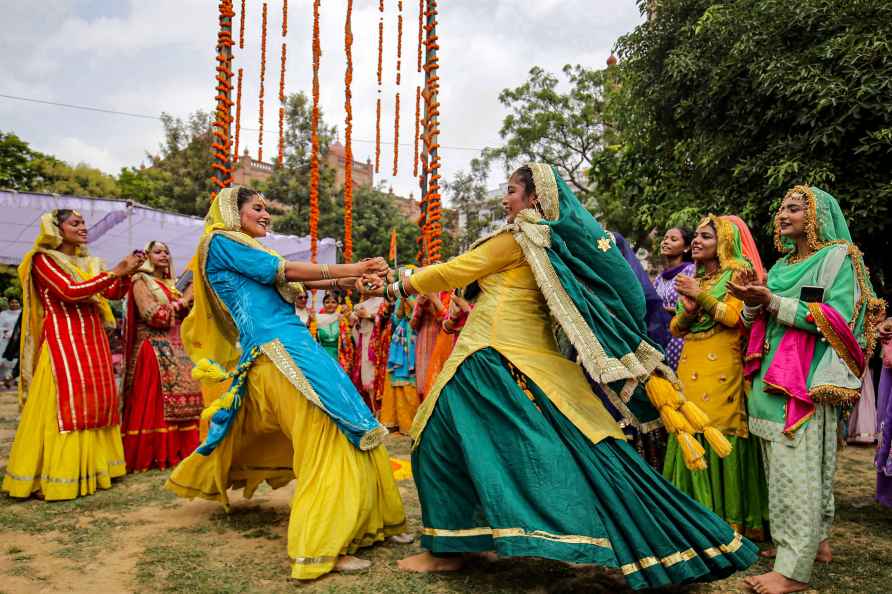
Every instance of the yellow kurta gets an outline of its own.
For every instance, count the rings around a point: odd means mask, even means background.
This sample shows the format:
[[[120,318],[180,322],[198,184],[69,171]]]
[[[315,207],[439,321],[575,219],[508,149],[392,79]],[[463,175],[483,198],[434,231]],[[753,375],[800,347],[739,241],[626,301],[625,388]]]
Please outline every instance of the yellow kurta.
[[[454,349],[433,384],[415,419],[411,435],[418,441],[442,390],[465,359],[480,349],[490,347],[497,351],[537,385],[554,404],[593,444],[607,437],[624,439],[621,429],[592,390],[580,367],[567,359],[559,352],[552,330],[550,315],[546,303],[520,247],[510,233],[501,233],[470,251],[446,263],[424,268],[409,278],[413,288],[420,293],[428,293],[464,287],[478,280],[481,292]]]
[[[677,372],[677,376],[682,383],[686,397],[696,403],[708,416],[713,426],[727,434],[743,437],[748,436],[745,408],[741,345],[741,330],[740,315],[743,305],[742,301],[728,294],[716,307],[713,317],[717,324],[705,332],[688,332],[679,325],[679,316],[673,318],[670,328],[674,336],[681,337],[685,340]]]

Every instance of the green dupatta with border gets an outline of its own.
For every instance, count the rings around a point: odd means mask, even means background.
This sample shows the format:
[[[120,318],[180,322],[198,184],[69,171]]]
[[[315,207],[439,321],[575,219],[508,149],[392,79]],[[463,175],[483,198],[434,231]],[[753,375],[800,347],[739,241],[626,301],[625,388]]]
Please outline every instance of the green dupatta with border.
[[[659,415],[644,390],[644,383],[656,371],[679,386],[673,372],[663,362],[663,352],[647,335],[645,298],[639,282],[611,236],[582,205],[572,191],[550,165],[530,163],[541,211],[527,209],[518,213],[512,231],[530,266],[557,325],[575,351],[577,360],[592,380],[600,386],[612,404],[630,425],[642,432],[649,432],[661,426]]]

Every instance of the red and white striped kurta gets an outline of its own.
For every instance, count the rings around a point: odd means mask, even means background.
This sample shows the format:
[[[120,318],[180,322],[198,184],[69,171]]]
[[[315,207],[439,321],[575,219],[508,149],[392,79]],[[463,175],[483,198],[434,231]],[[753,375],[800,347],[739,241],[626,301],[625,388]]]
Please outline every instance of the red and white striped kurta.
[[[44,254],[37,254],[33,261],[32,277],[44,310],[44,326],[42,339],[49,349],[54,369],[58,395],[58,424],[60,432],[100,428],[120,424],[119,407],[109,343],[98,306],[89,298],[98,293],[109,299],[121,299],[129,287],[129,279],[121,279],[107,272],[103,272],[85,281],[73,278],[52,258]]]

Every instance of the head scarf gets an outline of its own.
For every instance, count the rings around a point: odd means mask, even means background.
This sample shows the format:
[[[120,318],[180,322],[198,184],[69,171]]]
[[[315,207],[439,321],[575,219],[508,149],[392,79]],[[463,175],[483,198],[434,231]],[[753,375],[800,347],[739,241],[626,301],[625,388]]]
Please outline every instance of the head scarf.
[[[187,353],[195,364],[206,359],[217,363],[226,369],[233,368],[241,354],[237,346],[238,332],[231,315],[210,287],[205,271],[210,242],[215,234],[222,234],[245,245],[279,256],[277,253],[242,231],[237,203],[239,185],[221,190],[211,205],[205,220],[205,227],[194,256],[193,307],[181,326],[181,337]],[[293,303],[295,295],[304,290],[299,283],[286,283],[283,278],[277,285],[278,291],[287,302]]]
[[[663,353],[648,336],[645,319],[646,307],[644,290],[613,238],[579,202],[572,191],[550,165],[530,162],[538,204],[536,209],[526,209],[518,213],[513,226],[515,238],[522,249],[553,316],[589,377],[603,388],[611,402],[632,425],[645,432],[660,427],[658,415],[641,386],[656,369],[677,383],[671,370],[662,363]]]
[[[36,289],[33,283],[32,268],[34,258],[39,252],[51,258],[68,274],[77,281],[85,281],[101,273],[103,268],[101,259],[89,256],[86,246],[79,245],[74,256],[70,256],[58,250],[64,241],[57,220],[58,212],[54,210],[43,214],[40,219],[39,231],[32,247],[24,256],[18,268],[18,273],[22,288],[22,336],[20,346],[20,371],[19,394],[20,402],[24,402],[31,381],[42,336],[45,314]],[[113,328],[116,322],[108,301],[97,293],[89,299],[98,307],[104,323]]]
[[[743,246],[739,229],[729,217],[709,215],[699,223],[698,228],[711,224],[716,230],[716,247],[719,269],[714,275],[708,276],[703,266],[697,266],[697,276],[700,280],[702,288],[719,301],[723,301],[727,293],[727,285],[738,272],[754,269],[752,265],[743,253]],[[696,333],[708,331],[714,327],[716,322],[711,316],[704,314],[688,329],[692,332]],[[683,303],[680,299],[676,306],[676,310],[679,314],[684,311]]]
[[[805,208],[805,226],[804,231],[811,254],[803,260],[795,255],[796,245],[794,240],[781,236],[779,222],[775,219],[775,247],[786,255],[772,267],[768,280],[768,289],[781,293],[796,285],[804,273],[821,265],[829,250],[838,245],[846,245],[854,270],[859,293],[853,316],[848,322],[854,335],[864,348],[866,356],[870,357],[876,345],[876,329],[885,316],[885,302],[877,297],[869,277],[869,272],[864,264],[861,251],[853,243],[844,214],[835,197],[819,188],[801,185],[788,191],[785,197],[798,196],[803,200]]]

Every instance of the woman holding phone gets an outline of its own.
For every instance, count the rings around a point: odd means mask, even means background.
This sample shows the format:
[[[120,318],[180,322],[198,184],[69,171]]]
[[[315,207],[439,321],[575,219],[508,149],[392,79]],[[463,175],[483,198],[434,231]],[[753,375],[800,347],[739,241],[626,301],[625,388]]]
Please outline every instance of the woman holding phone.
[[[837,444],[836,430],[839,407],[859,399],[863,369],[876,344],[876,327],[884,318],[884,301],[877,299],[859,250],[853,243],[842,210],[834,197],[817,187],[797,186],[788,191],[775,218],[775,246],[784,256],[770,269],[765,286],[752,274],[729,284],[730,292],[745,303],[743,318],[751,330],[744,371],[753,381],[748,401],[749,431],[760,439],[768,487],[770,527],[776,549],[763,552],[763,556],[775,558],[773,571],[745,580],[756,592],[794,592],[808,589],[814,560],[830,562],[829,533],[834,514],[833,483]]]

